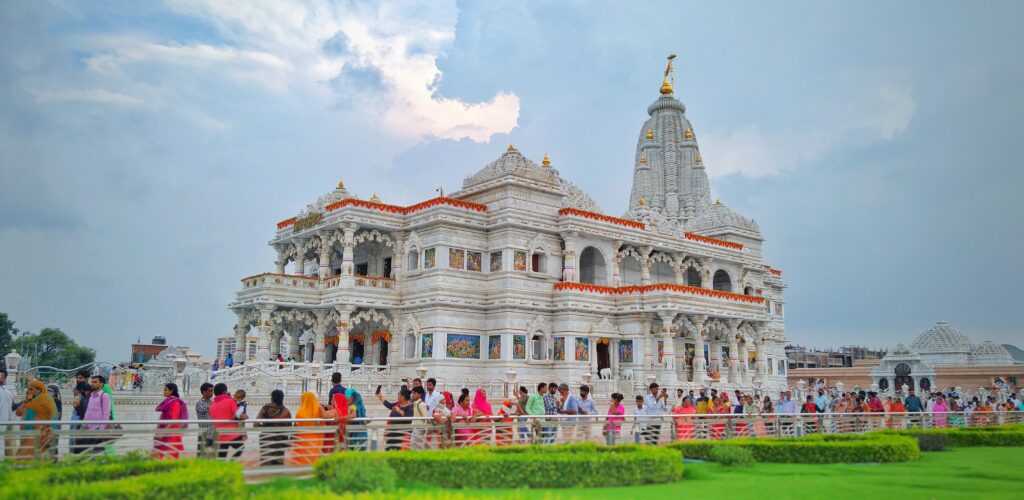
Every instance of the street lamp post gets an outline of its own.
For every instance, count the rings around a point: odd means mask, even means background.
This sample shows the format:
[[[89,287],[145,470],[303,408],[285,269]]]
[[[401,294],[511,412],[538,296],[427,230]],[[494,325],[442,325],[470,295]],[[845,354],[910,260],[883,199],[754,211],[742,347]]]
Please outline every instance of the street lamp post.
[[[22,356],[13,349],[4,358],[6,368],[8,372],[8,381],[14,381],[11,382],[13,390],[17,392],[17,378],[20,362],[21,364]]]

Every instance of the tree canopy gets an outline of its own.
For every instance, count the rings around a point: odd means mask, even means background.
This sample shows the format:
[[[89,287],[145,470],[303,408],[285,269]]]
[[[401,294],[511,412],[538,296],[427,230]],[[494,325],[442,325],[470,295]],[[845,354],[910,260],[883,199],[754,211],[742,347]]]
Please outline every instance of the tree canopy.
[[[23,356],[31,356],[33,366],[50,366],[62,369],[70,369],[94,362],[96,353],[93,349],[79,345],[59,328],[44,328],[38,333],[28,333],[18,336],[20,332],[16,329],[6,313],[0,313],[0,348],[3,354],[9,352],[11,348],[15,349]]]

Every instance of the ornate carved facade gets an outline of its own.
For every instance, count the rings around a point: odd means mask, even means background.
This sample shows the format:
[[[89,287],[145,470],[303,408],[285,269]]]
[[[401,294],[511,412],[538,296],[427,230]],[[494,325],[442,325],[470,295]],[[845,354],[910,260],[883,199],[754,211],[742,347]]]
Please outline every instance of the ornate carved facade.
[[[499,381],[510,368],[526,379],[549,377],[575,381],[583,377],[645,379],[652,376],[670,386],[722,386],[774,388],[785,385],[782,273],[761,262],[762,237],[757,225],[710,199],[706,174],[691,124],[670,86],[649,109],[638,142],[630,209],[622,218],[605,215],[589,196],[562,177],[546,155],[539,165],[511,146],[500,157],[466,179],[458,192],[407,207],[356,198],[342,184],[295,216],[280,222],[270,244],[277,252],[276,271],[247,277],[230,307],[238,314],[234,359],[267,360],[285,348],[291,357],[314,363],[335,363],[338,367],[425,368],[434,376],[456,379],[467,374]]]

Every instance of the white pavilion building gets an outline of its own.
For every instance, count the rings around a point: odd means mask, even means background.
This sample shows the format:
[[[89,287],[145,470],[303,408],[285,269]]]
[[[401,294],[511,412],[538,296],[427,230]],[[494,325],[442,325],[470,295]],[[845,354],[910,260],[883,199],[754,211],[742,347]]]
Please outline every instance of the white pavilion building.
[[[342,183],[295,216],[279,222],[270,245],[277,251],[276,270],[247,277],[229,307],[237,314],[233,357],[237,361],[276,359],[283,342],[297,358],[314,364],[331,363],[334,369],[410,374],[417,369],[454,381],[465,375],[499,380],[512,369],[524,380],[579,380],[583,377],[658,381],[671,387],[713,387],[776,390],[787,385],[781,272],[762,262],[763,237],[757,224],[711,199],[705,165],[684,105],[674,95],[667,69],[659,98],[647,108],[649,117],[639,128],[629,209],[623,217],[606,216],[590,197],[560,175],[546,154],[539,165],[511,146],[494,161],[465,179],[460,191],[405,207],[354,197]]]

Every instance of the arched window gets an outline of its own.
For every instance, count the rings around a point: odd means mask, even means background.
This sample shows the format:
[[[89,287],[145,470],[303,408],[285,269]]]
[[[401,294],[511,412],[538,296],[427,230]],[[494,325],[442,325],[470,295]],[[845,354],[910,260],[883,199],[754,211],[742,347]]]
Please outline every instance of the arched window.
[[[880,390],[883,391],[888,391],[889,385],[889,383],[888,378],[883,377],[879,379],[878,384]]]
[[[717,270],[713,277],[713,289],[717,291],[732,292],[731,278],[727,272],[723,270]]]
[[[923,392],[930,391],[931,387],[930,379],[923,376],[920,380],[920,385],[921,389]]]
[[[540,335],[534,335],[531,340],[532,358],[534,360],[544,360],[546,352],[545,353],[544,337]]]
[[[534,252],[531,256],[531,271],[535,272],[542,273],[546,272],[546,254],[539,252]]]
[[[686,273],[686,285],[694,287],[701,287],[703,286],[700,272],[696,268],[692,267],[688,267]]]
[[[587,246],[580,254],[579,262],[580,274],[580,282],[589,284],[604,285],[607,283],[607,274],[604,257],[595,247]]]
[[[414,270],[418,269],[419,263],[419,252],[414,250],[408,252],[406,261],[407,263],[407,268],[410,270]]]
[[[404,357],[407,359],[414,359],[416,356],[416,339],[415,335],[410,333],[405,336],[404,347]]]
[[[754,294],[754,290],[753,287],[749,286],[745,287],[743,292],[744,294],[745,295],[750,296]]]

